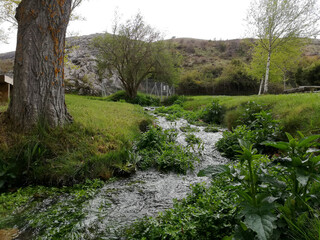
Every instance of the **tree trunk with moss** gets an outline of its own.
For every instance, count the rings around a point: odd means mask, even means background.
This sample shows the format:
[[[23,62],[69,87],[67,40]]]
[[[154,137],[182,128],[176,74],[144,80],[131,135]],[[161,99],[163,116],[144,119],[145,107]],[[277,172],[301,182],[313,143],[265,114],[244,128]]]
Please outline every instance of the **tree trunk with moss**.
[[[12,97],[8,111],[10,120],[17,128],[26,130],[36,125],[38,121],[43,120],[47,122],[50,126],[58,126],[71,121],[71,117],[68,113],[65,103],[64,82],[64,53],[66,29],[69,21],[71,8],[71,0],[22,0],[17,9],[16,18],[18,22],[18,33],[14,69],[14,85]]]

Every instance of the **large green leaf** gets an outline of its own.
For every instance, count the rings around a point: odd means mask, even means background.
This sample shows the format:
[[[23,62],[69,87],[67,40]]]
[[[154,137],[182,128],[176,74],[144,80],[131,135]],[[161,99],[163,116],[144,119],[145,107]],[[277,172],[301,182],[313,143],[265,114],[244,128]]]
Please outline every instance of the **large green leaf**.
[[[261,144],[272,147],[285,151],[288,151],[289,149],[289,144],[286,142],[275,142],[269,141],[265,141],[261,143]]]
[[[309,147],[309,144],[315,142],[315,140],[319,139],[320,137],[320,135],[311,135],[313,136],[309,136],[302,139],[300,139],[299,143],[299,147]]]
[[[273,230],[277,228],[275,222],[277,219],[275,216],[270,213],[264,214],[260,214],[257,212],[258,213],[254,213],[246,214],[244,222],[248,228],[252,229],[253,231],[257,233],[257,235],[258,239],[262,240],[266,240],[271,239],[271,238],[273,234]]]
[[[297,181],[304,187],[306,186],[310,178],[310,174],[306,171],[305,171],[302,169],[298,169],[297,174]]]
[[[213,177],[222,174],[230,172],[230,170],[228,166],[226,165],[211,165],[204,169],[199,171],[198,175],[196,176],[200,177],[207,176],[211,176]]]
[[[257,206],[247,201],[242,204],[243,208],[242,213],[245,217],[244,222],[247,227],[256,233],[259,240],[267,240],[272,239],[273,234],[273,230],[277,228],[276,223],[277,217],[273,213],[276,207],[274,203],[275,198],[271,199],[269,197],[265,198],[259,197],[257,199]]]

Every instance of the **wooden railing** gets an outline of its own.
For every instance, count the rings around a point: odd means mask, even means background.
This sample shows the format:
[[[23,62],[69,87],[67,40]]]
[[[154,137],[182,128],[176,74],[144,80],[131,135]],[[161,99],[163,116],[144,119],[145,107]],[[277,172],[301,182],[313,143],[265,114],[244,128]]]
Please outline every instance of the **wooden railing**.
[[[309,92],[313,92],[320,91],[320,86],[300,86],[297,88],[295,88],[284,90],[284,93],[288,94],[290,93],[294,93]]]

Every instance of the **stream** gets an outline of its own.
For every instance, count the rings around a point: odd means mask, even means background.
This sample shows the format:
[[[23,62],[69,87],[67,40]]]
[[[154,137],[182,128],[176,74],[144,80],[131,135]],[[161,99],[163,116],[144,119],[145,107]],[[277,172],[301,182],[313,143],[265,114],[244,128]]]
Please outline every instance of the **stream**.
[[[186,147],[185,137],[185,133],[180,130],[180,127],[188,125],[194,128],[198,128],[199,132],[192,133],[203,141],[203,148],[199,163],[196,163],[195,170],[184,175],[172,173],[167,174],[161,173],[155,170],[142,171],[138,171],[130,177],[105,184],[91,200],[90,199],[83,210],[86,217],[77,224],[77,228],[81,231],[83,239],[121,239],[119,236],[123,228],[136,220],[145,216],[156,216],[158,212],[173,207],[173,199],[183,199],[189,191],[190,185],[202,182],[210,183],[209,177],[197,177],[198,171],[210,165],[227,163],[227,159],[223,158],[213,145],[222,137],[222,131],[214,133],[204,131],[204,127],[200,127],[188,124],[186,120],[180,119],[174,122],[169,122],[163,117],[157,117],[156,123],[164,129],[176,129],[178,133],[177,138],[177,142]],[[28,239],[28,234],[22,232],[17,239]]]

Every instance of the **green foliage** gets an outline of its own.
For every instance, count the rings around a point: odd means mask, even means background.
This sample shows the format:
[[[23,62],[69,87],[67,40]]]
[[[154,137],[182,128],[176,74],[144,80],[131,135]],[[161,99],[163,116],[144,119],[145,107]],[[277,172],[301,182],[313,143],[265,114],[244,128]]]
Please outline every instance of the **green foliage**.
[[[240,150],[238,139],[243,139],[254,144],[255,148],[257,148],[260,152],[265,153],[270,152],[270,148],[267,148],[262,142],[266,141],[267,139],[274,140],[278,139],[281,133],[281,130],[279,126],[279,122],[276,120],[274,120],[270,112],[262,111],[258,113],[253,113],[260,110],[260,106],[252,102],[246,105],[244,113],[240,116],[239,120],[240,122],[248,125],[241,125],[237,127],[231,132],[227,132],[227,131],[223,133],[223,138],[219,140],[216,144],[217,149],[221,152],[227,157],[234,160],[236,156],[236,152]]]
[[[239,139],[246,139],[246,141],[248,137],[250,139],[253,137],[251,136],[252,132],[245,126],[239,126],[231,132],[227,131],[223,132],[223,138],[220,139],[216,144],[217,150],[221,152],[224,156],[232,160],[236,160],[236,153],[241,150],[238,140]]]
[[[183,103],[188,99],[185,96],[181,95],[174,95],[170,96],[164,99],[162,103],[165,106],[175,105],[173,104],[181,105],[182,107]]]
[[[315,240],[319,240],[320,234],[320,227],[319,210],[313,209],[309,206],[309,212],[306,212],[302,214],[297,218],[293,221],[288,218],[285,215],[284,217],[288,224],[290,228],[290,233],[289,233],[292,237],[292,239],[296,239]]]
[[[167,107],[163,107],[165,106],[160,107],[155,110],[155,114],[167,114],[166,116],[167,120],[172,121],[173,121],[179,118],[182,118],[184,114],[184,110],[183,107],[177,104],[174,104],[174,105]]]
[[[160,107],[155,110],[155,114],[157,114],[161,116],[165,116],[168,121],[174,121],[180,118],[183,118],[188,121],[188,123],[200,126],[206,125],[208,124],[202,121],[199,121],[201,117],[201,111],[187,111],[179,104],[175,104],[168,107],[163,107],[165,106]]]
[[[173,209],[168,210],[163,213],[160,213],[158,217],[154,218],[145,218],[140,220],[135,223],[128,229],[126,229],[126,235],[127,239],[212,239],[220,239],[231,234],[233,230],[233,227],[236,222],[235,218],[236,210],[234,204],[237,198],[235,194],[229,190],[222,178],[221,180],[215,180],[211,186],[207,187],[202,184],[197,184],[192,187],[192,191],[186,198],[181,201],[175,201]]]
[[[157,97],[145,94],[139,93],[137,95],[134,99],[130,98],[125,91],[119,91],[105,98],[107,101],[120,102],[126,102],[143,106],[159,106],[160,104],[160,99]]]
[[[105,184],[100,180],[88,180],[83,184],[71,187],[55,188],[49,188],[40,186],[36,187],[28,187],[23,189],[19,189],[13,193],[4,193],[0,195],[0,217],[1,215],[0,226],[1,229],[8,228],[15,226],[21,227],[28,223],[30,224],[32,228],[36,229],[37,236],[30,236],[28,237],[43,239],[76,239],[73,237],[78,236],[78,240],[81,235],[79,224],[85,215],[84,208],[89,200],[93,198],[99,190]],[[47,201],[42,201],[45,197]],[[63,199],[67,199],[69,201],[63,201]]]
[[[312,183],[320,181],[320,173],[319,169],[320,163],[320,156],[315,156],[314,153],[308,150],[312,147],[319,146],[318,139],[320,139],[320,135],[314,135],[306,137],[301,133],[299,131],[300,139],[294,138],[289,134],[287,132],[288,142],[273,142],[267,141],[263,144],[279,149],[284,155],[276,160],[281,165],[286,166],[286,176],[285,180],[287,185],[287,188],[290,192],[287,204],[289,208],[287,212],[291,215],[287,217],[294,221],[297,209],[305,209],[305,203],[318,200],[314,199],[318,194],[309,190]]]
[[[210,126],[212,125],[205,127],[204,131],[207,132],[213,132],[211,133],[219,132],[219,128],[215,127],[217,126]]]
[[[319,86],[320,84],[319,80],[320,72],[320,61],[318,60],[319,61],[307,62],[302,62],[302,63],[297,69],[294,75],[294,80],[297,85],[303,86],[308,85],[315,86]]]
[[[161,171],[166,172],[173,171],[177,173],[187,174],[187,170],[193,170],[194,168],[194,162],[198,160],[198,158],[192,154],[186,149],[172,142],[170,142],[165,144],[161,150],[160,154],[157,156],[153,156],[156,158],[155,161],[156,168],[157,168]]]
[[[180,127],[180,130],[183,132],[190,132],[188,133],[193,132],[197,132],[201,131],[197,128],[192,127],[189,125],[184,126]]]
[[[245,95],[256,94],[258,91],[258,85],[256,80],[251,77],[248,73],[246,69],[246,65],[243,61],[234,59],[224,68],[222,73],[220,77],[215,80],[214,85],[214,93],[221,95]]]
[[[172,83],[179,77],[179,57],[175,57],[176,53],[163,41],[161,41],[161,33],[157,31],[145,22],[141,14],[137,13],[133,18],[128,20],[124,23],[120,23],[118,18],[115,19],[112,33],[97,37],[93,41],[93,45],[98,51],[97,62],[98,60],[98,70],[102,76],[106,72],[110,75],[116,74],[121,82],[129,98],[133,100],[136,96],[138,88],[142,81],[151,78],[161,81],[165,80]]]
[[[51,186],[72,185],[83,181],[87,178],[98,178],[107,179],[113,176],[113,174],[124,174],[127,172],[132,172],[133,166],[130,166],[130,158],[127,149],[131,148],[133,141],[140,134],[139,126],[141,122],[145,121],[150,122],[150,118],[145,115],[140,106],[135,106],[130,104],[95,101],[86,97],[67,95],[66,100],[70,112],[74,118],[75,123],[62,127],[50,128],[44,123],[39,124],[34,130],[24,135],[14,132],[7,123],[0,126],[0,136],[1,140],[0,149],[0,175],[1,191],[6,189],[25,184],[43,184]]]
[[[193,170],[194,166],[193,163],[199,159],[191,153],[188,148],[186,149],[180,146],[175,143],[175,139],[177,134],[175,131],[169,130],[162,131],[162,128],[150,127],[149,131],[143,133],[139,140],[137,141],[136,146],[136,153],[140,156],[136,163],[139,168],[145,170],[149,168],[154,167],[164,172],[172,171],[180,173],[186,174],[187,170]]]
[[[305,137],[300,133],[300,138],[294,138],[287,132],[288,142],[275,142],[267,141],[262,144],[279,149],[283,154],[272,160],[259,154],[250,142],[240,139],[239,144],[241,148],[238,152],[237,158],[240,163],[228,166],[213,166],[201,171],[199,175],[210,175],[214,178],[223,174],[229,177],[234,190],[238,193],[241,200],[235,204],[241,209],[238,213],[239,221],[233,236],[237,239],[289,239],[292,233],[300,237],[299,239],[317,239],[313,236],[319,236],[319,222],[318,217],[315,213],[319,207],[319,170],[320,158],[309,148],[319,146],[318,140],[320,135],[316,135]],[[311,235],[305,227],[305,226],[310,226]]]
[[[15,168],[16,168],[16,164],[14,163],[8,163],[3,161],[4,157],[1,157],[0,160],[0,189],[4,189],[12,187],[16,177]]]
[[[220,105],[218,100],[213,100],[213,102],[205,107],[200,114],[200,118],[205,122],[210,124],[213,123],[217,124],[221,124],[223,119],[223,115],[225,111],[221,105]]]
[[[259,104],[253,101],[249,101],[243,105],[243,109],[240,113],[240,116],[238,117],[237,122],[240,125],[250,125],[254,120],[255,122],[256,118],[255,114],[256,114],[262,111],[263,109],[262,105]]]
[[[283,131],[288,132],[292,135],[296,135],[297,131],[300,131],[307,135],[317,134],[320,133],[320,103],[318,94],[307,93],[301,94],[272,95],[250,96],[240,96],[236,97],[226,96],[197,96],[189,97],[183,106],[185,110],[189,110],[196,111],[211,103],[213,99],[218,99],[221,105],[225,107],[226,111],[224,120],[224,124],[227,124],[230,131],[237,126],[237,119],[242,114],[244,105],[250,101],[253,101],[263,107],[263,110],[272,110],[272,114],[275,119],[278,120]]]
[[[150,126],[149,130],[141,135],[141,136],[136,144],[137,150],[141,150],[149,148],[152,149],[160,150],[163,143],[167,141],[168,140],[171,142],[171,140],[174,141],[174,139],[168,139],[168,136],[169,135],[165,134],[169,132],[162,132],[162,130],[160,127],[156,127]]]
[[[198,95],[206,93],[207,90],[205,84],[202,80],[202,75],[199,71],[195,70],[191,71],[189,71],[183,74],[180,79],[177,90],[179,94],[194,95]]]

